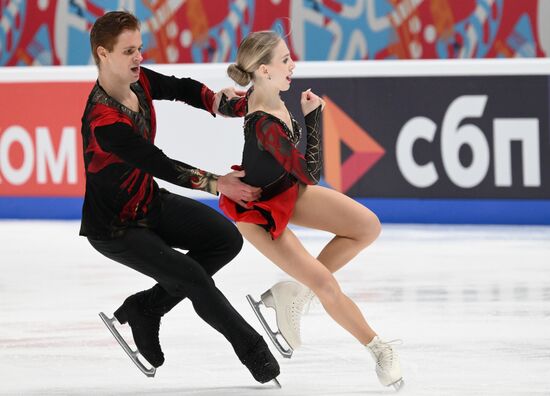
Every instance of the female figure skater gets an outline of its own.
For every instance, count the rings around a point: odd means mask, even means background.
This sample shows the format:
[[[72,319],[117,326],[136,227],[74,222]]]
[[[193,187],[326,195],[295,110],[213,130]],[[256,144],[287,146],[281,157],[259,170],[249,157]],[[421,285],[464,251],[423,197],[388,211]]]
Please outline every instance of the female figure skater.
[[[273,31],[254,32],[243,40],[238,50],[236,63],[228,66],[228,75],[241,86],[252,85],[244,98],[229,98],[222,96],[219,112],[229,116],[245,116],[244,127],[245,140],[241,167],[245,172],[242,182],[262,188],[261,197],[254,201],[234,201],[222,194],[219,205],[227,216],[233,219],[242,235],[276,265],[303,285],[293,282],[280,282],[262,295],[262,303],[276,309],[278,330],[293,350],[300,345],[299,320],[303,305],[314,293],[330,316],[370,351],[376,362],[376,371],[381,384],[399,389],[403,383],[398,356],[390,344],[381,340],[367,322],[355,303],[343,293],[333,274],[374,241],[380,233],[380,223],[373,212],[347,196],[331,189],[315,185],[319,180],[322,165],[319,120],[325,102],[309,89],[301,94],[301,105],[307,129],[307,148],[304,156],[296,148],[301,131],[280,97],[280,91],[288,91],[295,66],[284,40]],[[309,254],[293,232],[287,227],[289,223],[330,232],[336,234],[316,259]],[[260,315],[258,316],[279,350],[284,352]],[[257,303],[252,306],[258,314]]]

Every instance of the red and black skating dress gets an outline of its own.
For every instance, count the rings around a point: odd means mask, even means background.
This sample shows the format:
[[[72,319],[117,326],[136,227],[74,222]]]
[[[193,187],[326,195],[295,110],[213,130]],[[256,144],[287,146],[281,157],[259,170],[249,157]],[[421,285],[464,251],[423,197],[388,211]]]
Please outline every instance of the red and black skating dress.
[[[228,116],[242,116],[246,114],[244,124],[244,145],[241,168],[247,174],[241,179],[244,183],[262,188],[262,193],[259,200],[247,203],[248,208],[244,208],[221,194],[219,205],[223,212],[234,221],[253,223],[259,225],[268,231],[274,239],[278,238],[286,227],[292,215],[298,195],[299,184],[317,185],[320,177],[322,164],[321,152],[320,123],[321,105],[304,117],[307,130],[307,142],[305,156],[296,147],[300,139],[301,127],[291,115],[292,130],[279,118],[263,111],[257,111],[247,114],[247,99],[253,89],[249,89],[245,98],[236,98],[229,100],[223,97],[218,111]]]

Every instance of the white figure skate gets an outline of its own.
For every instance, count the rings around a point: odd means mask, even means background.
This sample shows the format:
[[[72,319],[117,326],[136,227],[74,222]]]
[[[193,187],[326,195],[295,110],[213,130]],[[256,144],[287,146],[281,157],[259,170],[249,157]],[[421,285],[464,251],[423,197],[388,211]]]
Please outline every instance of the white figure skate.
[[[261,301],[257,302],[248,294],[247,299],[257,317],[267,333],[276,348],[284,358],[290,358],[294,350],[300,347],[301,343],[300,328],[300,324],[303,308],[314,298],[314,293],[308,288],[296,282],[290,281],[287,281],[278,283],[261,295]],[[274,308],[276,315],[277,331],[273,331],[267,322],[260,309],[261,304],[269,308]],[[287,347],[284,346],[277,337],[279,335],[286,341]]]
[[[135,364],[142,373],[149,377],[154,377],[156,372],[156,367],[147,368],[139,359],[139,351],[133,351],[115,327],[113,322],[117,321],[116,317],[109,318],[102,312],[100,312],[99,315],[102,320],[111,333],[126,353]]]
[[[391,345],[392,341],[388,342],[381,341],[377,335],[366,347],[370,352],[376,363],[376,373],[381,384],[385,386],[393,386],[395,390],[399,390],[403,387],[404,383],[401,372],[399,357]]]

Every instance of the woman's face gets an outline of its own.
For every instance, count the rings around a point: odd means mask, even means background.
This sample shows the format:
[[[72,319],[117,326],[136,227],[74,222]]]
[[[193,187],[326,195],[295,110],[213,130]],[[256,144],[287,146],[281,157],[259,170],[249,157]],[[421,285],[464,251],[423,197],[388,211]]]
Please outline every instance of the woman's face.
[[[100,50],[101,68],[107,68],[111,74],[117,77],[122,83],[132,83],[138,81],[140,71],[139,66],[143,59],[141,52],[142,46],[141,34],[139,30],[124,30],[118,37],[112,51],[107,51],[106,49]]]
[[[273,51],[273,57],[269,65],[266,65],[267,74],[272,78],[267,82],[274,85],[281,91],[287,91],[290,87],[292,74],[295,67],[295,64],[291,58],[290,53],[285,42],[281,39]]]

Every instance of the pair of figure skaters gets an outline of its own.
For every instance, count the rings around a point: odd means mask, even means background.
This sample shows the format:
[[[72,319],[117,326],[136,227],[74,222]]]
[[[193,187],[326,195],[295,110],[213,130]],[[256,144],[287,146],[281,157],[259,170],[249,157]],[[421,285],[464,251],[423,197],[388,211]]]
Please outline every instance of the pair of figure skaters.
[[[255,312],[278,350],[287,358],[300,346],[300,319],[305,305],[316,295],[331,317],[366,347],[376,361],[376,372],[381,383],[399,389],[403,383],[397,354],[389,343],[382,341],[371,328],[354,302],[342,292],[333,274],[376,239],[380,231],[378,219],[371,211],[343,194],[317,185],[321,170],[321,144],[319,122],[324,101],[310,90],[302,92],[301,103],[307,129],[307,148],[304,156],[296,148],[301,132],[299,125],[286,108],[279,94],[289,89],[295,64],[283,39],[273,32],[255,32],[245,38],[239,47],[236,63],[229,66],[228,75],[241,86],[252,84],[245,96],[239,96],[233,87],[215,93],[196,80],[162,75],[142,66],[140,22],[130,13],[114,10],[97,19],[90,33],[92,54],[98,67],[98,79],[89,96],[82,120],[86,188],[80,233],[103,255],[155,279],[157,284],[126,299],[111,318],[99,313],[105,324],[141,371],[150,377],[165,360],[159,341],[160,318],[185,298],[190,299],[197,314],[230,342],[237,356],[259,383],[276,381],[281,369],[264,340],[232,306],[213,281],[212,276],[239,253],[244,237],[269,259],[296,280],[278,283],[263,294],[260,303],[247,296]],[[156,122],[153,100],[177,100],[214,114],[244,118],[245,142],[241,167],[225,175],[216,175],[170,158],[154,145]],[[236,223],[237,227],[216,211],[191,199],[160,189],[152,177],[157,177],[177,185],[220,195],[220,208]],[[335,235],[316,258],[311,256],[287,225],[290,223],[327,231]],[[279,332],[290,348],[284,348],[259,311],[261,303],[275,310]],[[115,328],[115,322],[130,325],[137,351],[132,351]],[[153,366],[149,369],[138,359],[142,356]]]

